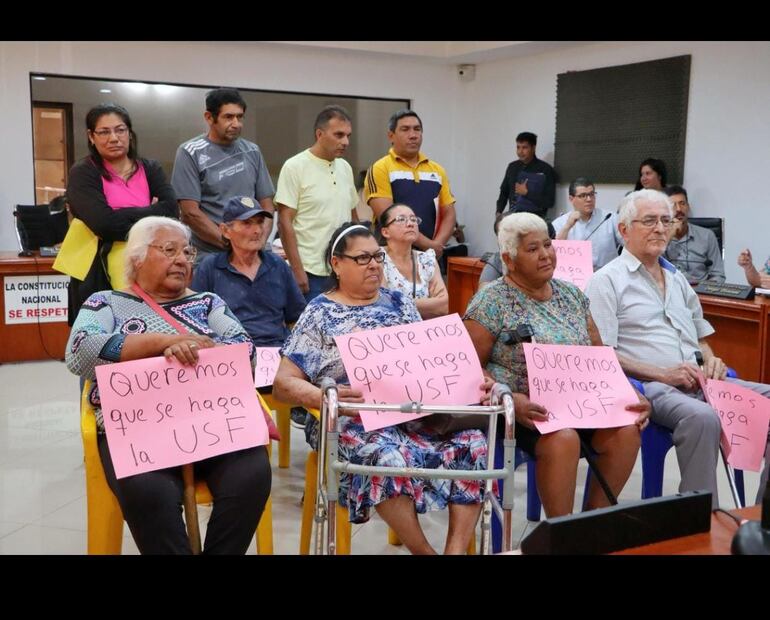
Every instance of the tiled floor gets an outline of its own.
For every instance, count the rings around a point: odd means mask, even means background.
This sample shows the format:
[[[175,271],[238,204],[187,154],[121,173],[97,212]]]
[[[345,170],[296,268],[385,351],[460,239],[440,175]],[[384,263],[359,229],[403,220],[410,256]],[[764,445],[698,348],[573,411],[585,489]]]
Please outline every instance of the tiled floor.
[[[63,363],[51,362],[0,365],[0,554],[84,554],[86,550],[86,506],[83,458],[79,427],[78,379],[69,373]],[[294,554],[298,552],[302,494],[304,483],[304,463],[307,449],[302,432],[292,428],[291,444],[293,453],[289,469],[277,468],[277,449],[273,455],[273,521],[275,554]],[[353,554],[407,554],[405,548],[387,545],[387,527],[375,516],[367,525],[354,526],[352,544]],[[526,474],[521,470],[516,474],[513,540],[518,541],[533,527],[525,520]],[[442,549],[446,526],[446,511],[420,517],[421,522],[431,543],[438,549]],[[667,460],[664,494],[675,494],[678,484],[678,470],[672,449]],[[621,501],[640,498],[640,464],[638,460],[635,469],[621,496]],[[758,483],[759,475],[748,471],[746,475],[747,498],[754,499]],[[725,476],[720,470],[720,495],[724,507],[732,507]],[[136,554],[137,550],[129,532],[124,528],[123,554]],[[580,505],[586,465],[581,460],[576,506]],[[200,507],[201,521],[205,523],[208,509]]]

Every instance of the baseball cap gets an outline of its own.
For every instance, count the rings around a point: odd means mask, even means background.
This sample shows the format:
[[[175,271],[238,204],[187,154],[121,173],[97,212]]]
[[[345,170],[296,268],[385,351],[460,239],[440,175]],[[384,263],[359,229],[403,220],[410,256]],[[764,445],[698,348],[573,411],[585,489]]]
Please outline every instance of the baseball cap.
[[[224,208],[223,215],[223,222],[228,223],[235,220],[246,220],[258,214],[263,214],[267,217],[273,218],[272,212],[264,210],[259,203],[252,198],[247,196],[237,196],[229,199]]]

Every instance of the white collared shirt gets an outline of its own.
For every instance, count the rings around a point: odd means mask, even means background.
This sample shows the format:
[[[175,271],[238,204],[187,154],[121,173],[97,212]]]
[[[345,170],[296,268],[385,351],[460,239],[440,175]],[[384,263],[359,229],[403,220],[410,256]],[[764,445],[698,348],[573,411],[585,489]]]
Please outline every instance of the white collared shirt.
[[[589,297],[591,313],[605,345],[613,346],[619,355],[661,367],[668,367],[684,362],[695,362],[695,351],[700,350],[699,341],[716,330],[704,319],[700,301],[682,274],[663,258],[659,258],[665,281],[665,297],[652,276],[634,255],[625,248],[620,256],[595,273],[588,283],[585,293]]]
[[[607,212],[595,207],[590,219],[586,223],[579,218],[569,232],[567,238],[569,240],[589,240],[592,244],[592,258],[594,270],[598,270],[618,256],[617,248],[623,245],[623,240],[618,230],[618,218],[617,213],[612,213],[611,217],[605,222]],[[552,224],[557,234],[565,227],[571,211],[553,220]]]

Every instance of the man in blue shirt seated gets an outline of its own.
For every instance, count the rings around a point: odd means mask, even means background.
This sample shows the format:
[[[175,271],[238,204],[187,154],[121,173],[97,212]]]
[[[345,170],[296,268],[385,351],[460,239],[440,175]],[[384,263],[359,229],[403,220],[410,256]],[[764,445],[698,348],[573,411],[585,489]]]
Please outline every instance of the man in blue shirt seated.
[[[223,222],[219,226],[227,250],[206,257],[195,269],[191,285],[192,290],[214,292],[224,300],[244,327],[257,347],[281,347],[289,333],[287,325],[295,322],[304,309],[306,302],[286,262],[270,252],[265,252],[264,247],[271,228],[273,213],[262,208],[258,202],[248,196],[237,196],[229,199],[223,210]]]

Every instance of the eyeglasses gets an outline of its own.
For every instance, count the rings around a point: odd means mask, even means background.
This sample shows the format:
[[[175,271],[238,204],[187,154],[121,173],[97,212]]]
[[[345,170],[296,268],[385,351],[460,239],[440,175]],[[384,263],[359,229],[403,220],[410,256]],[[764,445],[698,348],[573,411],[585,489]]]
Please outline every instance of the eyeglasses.
[[[385,259],[386,254],[384,251],[380,251],[373,254],[365,253],[355,256],[348,255],[343,253],[337,254],[335,256],[340,256],[348,258],[355,261],[357,265],[364,266],[368,265],[373,258],[376,263],[383,263]]]
[[[194,261],[197,254],[197,248],[190,246],[185,246],[181,248],[172,242],[169,242],[163,245],[149,244],[149,247],[153,247],[160,250],[167,258],[173,260],[181,253],[187,261],[191,263]]]
[[[129,130],[127,126],[122,125],[112,129],[106,128],[93,131],[92,130],[92,134],[103,140],[108,139],[113,132],[118,138],[123,138],[128,134]]]
[[[578,194],[575,195],[575,197],[580,199],[585,200],[589,198],[595,198],[598,192],[594,191],[590,191],[592,192],[586,192]]]
[[[422,218],[415,216],[408,216],[401,215],[397,216],[387,224],[385,226],[389,226],[394,223],[397,223],[401,225],[406,225],[407,223],[419,225],[422,221]]]
[[[631,221],[640,223],[644,228],[654,228],[659,221],[664,227],[669,227],[674,223],[671,217],[665,216],[661,216],[660,218],[652,217],[653,216],[640,219],[631,220]]]

